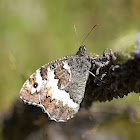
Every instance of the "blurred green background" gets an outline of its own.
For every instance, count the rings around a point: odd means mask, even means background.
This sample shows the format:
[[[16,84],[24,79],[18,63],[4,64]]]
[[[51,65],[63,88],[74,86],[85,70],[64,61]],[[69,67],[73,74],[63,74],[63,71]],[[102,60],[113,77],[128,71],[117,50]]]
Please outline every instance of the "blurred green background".
[[[135,43],[135,36],[138,31],[140,31],[140,0],[76,0],[38,0],[0,0],[0,115],[8,111],[12,106],[16,98],[19,97],[19,92],[25,80],[37,69],[43,65],[51,61],[64,56],[72,54],[75,54],[79,46],[78,44],[73,26],[73,22],[75,22],[80,42],[82,42],[87,34],[96,23],[101,25],[96,27],[84,43],[86,45],[88,54],[96,53],[101,55],[105,48],[109,48],[117,50],[123,47],[128,47],[131,43]],[[103,103],[99,106],[104,106],[104,104],[120,106],[131,106],[140,114],[139,110],[138,95],[132,94],[122,99],[118,100],[114,100],[110,103]],[[131,129],[135,128],[135,131],[130,130],[129,134],[133,136],[131,138],[128,134],[124,139],[132,139],[134,134],[136,140],[140,138],[139,129],[140,131],[140,124],[127,124],[122,123],[122,126],[120,123],[119,128],[126,130],[129,125]],[[122,43],[118,43],[120,39],[125,37],[128,36]],[[112,133],[121,133],[116,130]],[[137,129],[132,125],[137,125]],[[129,35],[134,37],[129,37]]]

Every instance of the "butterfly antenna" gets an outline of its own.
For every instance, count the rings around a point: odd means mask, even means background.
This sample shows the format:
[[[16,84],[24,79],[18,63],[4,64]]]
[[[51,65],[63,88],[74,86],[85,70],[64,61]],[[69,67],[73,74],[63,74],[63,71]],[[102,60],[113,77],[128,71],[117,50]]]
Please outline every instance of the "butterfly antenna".
[[[83,41],[81,45],[82,46],[84,42],[90,34],[95,27],[99,25],[100,24],[95,24],[97,25],[94,25],[90,31],[86,36]]]
[[[75,29],[76,37],[79,45],[80,47],[80,44],[77,33],[75,23],[73,21],[74,31]]]

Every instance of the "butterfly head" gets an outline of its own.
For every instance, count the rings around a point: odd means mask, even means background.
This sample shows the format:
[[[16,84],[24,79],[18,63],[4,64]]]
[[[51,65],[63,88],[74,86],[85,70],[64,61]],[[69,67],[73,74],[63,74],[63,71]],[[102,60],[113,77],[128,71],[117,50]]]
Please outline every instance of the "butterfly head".
[[[86,50],[86,46],[85,45],[81,45],[83,46],[80,46],[78,52],[75,54],[81,56],[86,56],[87,54]]]

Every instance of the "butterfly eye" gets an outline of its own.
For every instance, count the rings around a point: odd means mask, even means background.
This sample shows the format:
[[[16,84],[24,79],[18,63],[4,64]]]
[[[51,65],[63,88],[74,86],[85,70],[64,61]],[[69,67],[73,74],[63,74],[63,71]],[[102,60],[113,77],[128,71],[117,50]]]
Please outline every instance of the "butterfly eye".
[[[36,81],[33,85],[34,88],[37,88],[38,84]]]

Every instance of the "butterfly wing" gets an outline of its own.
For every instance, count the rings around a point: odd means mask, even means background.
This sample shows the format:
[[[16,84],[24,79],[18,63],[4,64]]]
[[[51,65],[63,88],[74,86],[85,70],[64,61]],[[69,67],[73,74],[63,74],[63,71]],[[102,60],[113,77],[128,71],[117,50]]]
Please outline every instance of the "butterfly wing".
[[[30,77],[24,84],[20,92],[20,98],[25,102],[42,107],[45,112],[49,115],[50,119],[57,121],[66,121],[71,118],[78,112],[80,104],[84,96],[84,93],[87,80],[89,72],[88,72],[91,66],[90,62],[87,58],[83,56],[81,57],[77,55],[73,55],[71,56],[67,56],[61,59],[52,62],[48,64],[43,66],[39,69],[33,74]]]

